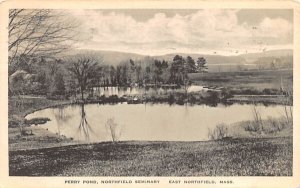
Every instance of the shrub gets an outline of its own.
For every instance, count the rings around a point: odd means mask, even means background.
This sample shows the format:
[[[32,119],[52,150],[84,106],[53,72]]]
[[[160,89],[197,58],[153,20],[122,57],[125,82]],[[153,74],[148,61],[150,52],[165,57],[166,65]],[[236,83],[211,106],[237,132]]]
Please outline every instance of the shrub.
[[[270,128],[272,131],[273,132],[279,132],[283,130],[285,128],[285,124],[280,122],[280,121],[275,119],[271,117],[268,117],[268,122],[270,126]]]
[[[235,93],[231,90],[226,89],[222,89],[221,95],[223,99],[233,98],[231,97],[233,97],[233,93]]]
[[[106,127],[107,127],[111,136],[113,142],[114,142],[118,141],[121,135],[121,131],[118,129],[119,125],[114,121],[114,118],[109,118],[106,123]]]
[[[276,89],[271,89],[267,88],[263,90],[262,93],[266,95],[277,95],[281,94],[280,90]]]
[[[173,94],[169,94],[168,98],[168,102],[169,104],[173,104],[175,102],[175,98]]]
[[[223,139],[224,138],[228,136],[228,128],[226,124],[222,123],[220,124],[219,124],[214,128],[216,129],[211,130],[210,128],[208,131],[208,139],[213,140]]]
[[[25,122],[23,122],[27,125],[31,125],[34,124],[35,125],[40,124],[44,124],[48,121],[50,121],[50,119],[48,118],[33,118],[29,120],[25,119]]]
[[[116,103],[119,102],[119,97],[116,95],[112,95],[108,97],[108,102],[112,103]]]
[[[197,100],[197,98],[192,94],[191,93],[188,97],[188,100],[191,104],[195,104]]]
[[[220,100],[219,93],[215,91],[208,91],[207,94],[208,92],[208,96],[206,98],[206,102],[209,103],[213,103],[214,104],[220,102]]]
[[[248,122],[245,126],[245,128],[244,126],[245,131],[254,132],[258,132],[261,128],[260,124],[253,122]]]

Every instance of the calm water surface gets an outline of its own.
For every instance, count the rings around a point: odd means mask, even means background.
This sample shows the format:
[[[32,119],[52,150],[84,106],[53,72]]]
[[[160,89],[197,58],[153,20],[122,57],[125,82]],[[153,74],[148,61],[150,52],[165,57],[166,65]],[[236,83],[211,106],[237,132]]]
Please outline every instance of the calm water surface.
[[[50,131],[67,137],[71,137],[79,141],[86,141],[93,142],[108,141],[112,140],[111,133],[112,129],[116,136],[117,140],[138,140],[161,141],[192,141],[207,140],[207,136],[208,128],[213,128],[219,123],[224,123],[229,124],[246,120],[253,120],[253,105],[246,105],[236,104],[229,106],[219,105],[216,107],[212,107],[204,105],[196,105],[192,106],[160,104],[133,104],[122,103],[113,105],[109,104],[103,105],[94,104],[78,105],[71,105],[63,107],[41,110],[28,115],[26,119],[41,117],[47,117],[52,119],[45,124],[40,126]],[[260,112],[263,120],[269,117],[281,117],[284,113],[284,107],[277,105],[269,106],[257,105],[256,107]],[[111,119],[110,123],[107,122]]]
[[[176,92],[184,92],[184,89],[182,88],[175,89],[173,88],[156,88],[158,89],[152,88],[147,88],[147,89],[143,87],[96,87],[92,89],[94,89],[94,93],[99,96],[104,95],[107,97],[112,95],[116,95],[120,97],[121,97],[124,95],[141,95],[146,93],[149,94],[164,94]],[[209,89],[202,87],[204,86],[192,85],[187,87],[187,92],[190,93],[192,92],[205,91]]]

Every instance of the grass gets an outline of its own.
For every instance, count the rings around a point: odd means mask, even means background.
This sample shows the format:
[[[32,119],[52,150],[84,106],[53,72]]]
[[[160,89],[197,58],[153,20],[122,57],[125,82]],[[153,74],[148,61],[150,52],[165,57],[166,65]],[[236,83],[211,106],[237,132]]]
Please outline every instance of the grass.
[[[286,137],[292,137],[293,135],[293,125],[292,121],[290,122],[287,121],[286,117],[276,118],[269,117],[268,119],[260,120],[243,121],[232,124],[228,126],[227,125],[228,129],[227,136],[229,136],[235,138],[267,138]]]
[[[267,89],[280,89],[281,85],[281,77],[282,79],[282,85],[285,86],[285,89],[291,89],[293,84],[293,70],[263,70],[259,71],[252,71],[230,72],[214,72],[208,73],[202,74],[204,73],[198,73],[190,74],[189,76],[193,82],[202,85],[210,86],[225,87],[231,88],[248,89],[255,89],[260,90]]]
[[[281,138],[246,138],[198,142],[122,142],[114,143],[110,142],[87,145],[76,145],[35,150],[19,151],[10,151],[9,156],[10,160],[9,171],[10,176],[292,176],[292,137],[283,137]]]
[[[268,96],[260,95],[235,95],[231,98],[227,99],[227,102],[231,103],[229,102],[236,103],[234,102],[241,103],[247,103],[251,104],[256,103],[261,103],[266,105],[273,104],[278,104],[285,105],[287,104],[292,105],[293,101],[290,100],[290,99],[283,95],[266,95]]]
[[[9,127],[8,131],[9,139],[9,150],[33,149],[60,146],[68,144],[74,144],[71,138],[65,138],[50,132],[40,127],[36,126],[28,126],[32,124],[44,123],[50,119],[42,118],[27,120],[24,119],[26,115],[35,111],[46,108],[61,105],[70,104],[70,101],[64,100],[50,100],[43,97],[39,97],[23,96],[23,105],[19,106],[20,100],[16,97],[9,97],[9,114],[8,112],[9,119]],[[26,132],[26,136],[21,136],[19,125],[23,121],[26,125],[22,127],[22,131]]]
[[[23,105],[20,105],[20,101],[22,101],[18,98],[13,96],[14,97],[9,97],[8,109],[9,125],[16,126],[20,121],[22,119],[28,114],[38,110],[50,107],[58,106],[59,105],[70,104],[70,101],[66,100],[50,100],[45,98],[47,97],[40,97],[22,96]]]
[[[19,101],[19,100],[17,97],[14,96],[10,97],[9,98],[9,115],[23,115],[23,116],[27,114],[35,111],[41,109],[58,105],[66,104],[71,102],[68,100],[50,100],[45,98],[47,97],[36,97],[26,96],[22,96],[23,100],[23,105],[21,106],[16,106]]]
[[[54,147],[56,147],[66,145],[74,144],[78,143],[74,141],[70,138],[67,138],[63,136],[60,136],[45,129],[41,127],[36,126],[33,126],[29,127],[25,127],[24,129],[28,135],[24,136],[20,136],[20,132],[19,128],[10,128],[8,129],[9,139],[9,150],[12,151],[19,150],[36,149]]]

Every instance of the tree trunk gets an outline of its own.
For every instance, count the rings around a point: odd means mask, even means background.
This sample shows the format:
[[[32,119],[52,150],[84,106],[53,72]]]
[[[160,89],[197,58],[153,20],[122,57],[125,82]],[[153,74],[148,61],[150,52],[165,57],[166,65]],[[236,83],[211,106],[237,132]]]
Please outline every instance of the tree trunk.
[[[84,92],[82,88],[81,89],[81,98],[84,103]]]

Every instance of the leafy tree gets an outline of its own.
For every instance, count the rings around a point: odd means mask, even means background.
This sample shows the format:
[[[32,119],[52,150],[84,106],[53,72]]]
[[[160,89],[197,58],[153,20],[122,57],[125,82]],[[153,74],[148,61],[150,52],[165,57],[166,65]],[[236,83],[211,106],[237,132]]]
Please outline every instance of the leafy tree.
[[[110,81],[111,85],[115,86],[116,84],[116,78],[115,74],[116,76],[116,71],[115,67],[111,66],[110,65],[109,75],[110,73],[109,78],[110,76]]]
[[[130,69],[129,80],[130,82],[134,82],[133,76],[134,78],[133,74],[135,73],[136,67],[135,62],[131,59],[129,60],[130,64]]]
[[[142,69],[141,65],[137,65],[139,66],[136,66],[136,79],[140,84],[141,82],[141,73]]]
[[[29,57],[26,55],[23,54],[19,56],[9,63],[9,75],[13,74],[16,70],[23,70],[29,73],[31,72],[31,68],[28,62],[30,61]]]
[[[35,81],[39,83],[40,85],[40,87],[38,89],[38,93],[42,94],[46,94],[48,89],[47,84],[47,76],[45,71],[42,70],[38,72],[36,76]]]
[[[155,69],[154,67],[154,80],[156,86],[157,84],[157,82],[161,81],[161,76],[163,72],[162,67],[162,62],[158,60],[155,60],[154,63],[155,67],[154,65]]]
[[[121,68],[123,68],[121,66],[117,66],[116,71],[116,81],[118,85],[121,85],[122,84],[121,75],[121,70],[122,72]]]
[[[197,61],[196,66],[197,72],[207,72],[208,67],[207,67],[206,63],[207,63],[205,58],[201,57],[199,57]]]
[[[123,85],[127,85],[128,83],[126,82],[130,81],[128,74],[128,67],[126,64],[122,66],[122,74],[121,78]]]
[[[189,56],[187,56],[186,60],[186,64],[188,73],[193,73],[197,72],[197,69],[196,64],[193,58]]]
[[[55,74],[53,81],[50,88],[51,92],[50,90],[51,95],[64,95],[65,93],[65,84],[63,75],[59,72]]]
[[[68,95],[74,95],[76,99],[76,90],[77,86],[75,80],[73,79],[66,79],[67,82],[66,83],[67,88],[66,89],[68,93]]]
[[[173,59],[173,61],[171,65],[171,69],[170,70],[171,76],[170,78],[171,82],[179,84],[184,84],[186,79],[187,79],[187,73],[186,62],[184,58],[182,56],[176,55]]]
[[[150,66],[147,66],[145,69],[145,77],[144,75],[145,84],[149,83],[151,80],[151,70]]]

